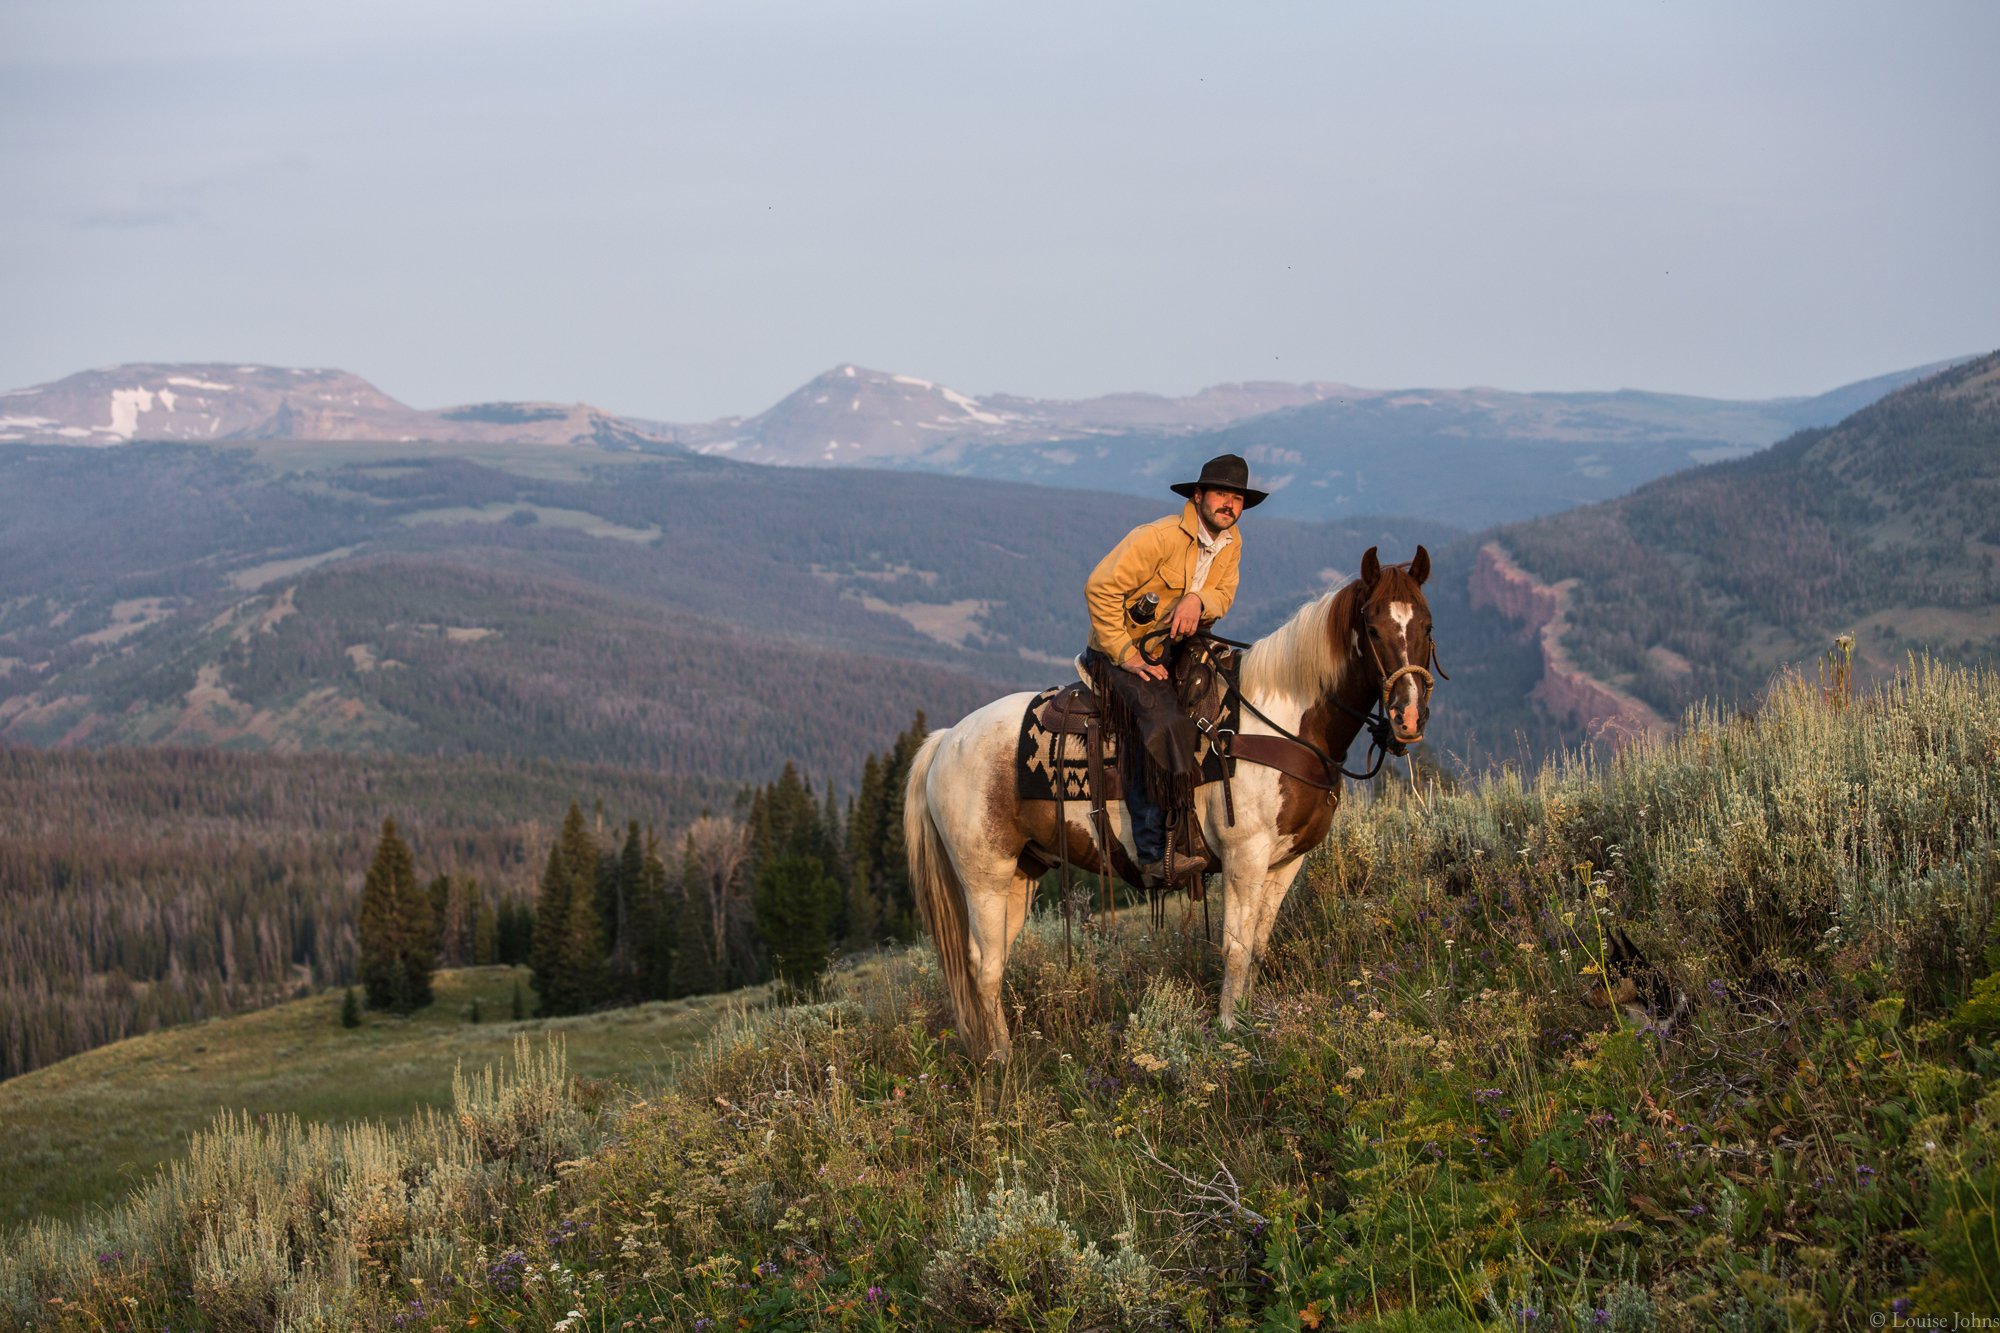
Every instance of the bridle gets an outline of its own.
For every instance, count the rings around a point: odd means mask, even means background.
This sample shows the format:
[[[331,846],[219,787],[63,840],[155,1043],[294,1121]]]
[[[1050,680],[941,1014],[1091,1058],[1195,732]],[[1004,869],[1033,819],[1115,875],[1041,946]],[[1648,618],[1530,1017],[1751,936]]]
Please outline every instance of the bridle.
[[[1397,737],[1389,714],[1394,687],[1407,675],[1419,678],[1420,706],[1427,704],[1435,678],[1450,679],[1438,659],[1434,637],[1431,642],[1426,665],[1409,663],[1391,672],[1384,669],[1375,638],[1368,636],[1369,654],[1381,680],[1380,695],[1367,713],[1352,707],[1333,694],[1331,703],[1363,725],[1371,737],[1370,762],[1365,772],[1355,773],[1321,747],[1270,718],[1247,697],[1235,680],[1226,678],[1227,687],[1242,707],[1278,734],[1312,752],[1331,774],[1336,772],[1354,781],[1368,781],[1377,775],[1389,755],[1405,756],[1409,745],[1419,742],[1422,736],[1406,741]],[[1189,639],[1205,639],[1243,651],[1253,644],[1219,635],[1209,630],[1197,630]],[[1154,660],[1144,646],[1154,638],[1166,638],[1164,629],[1142,638],[1139,652],[1150,661]],[[1365,622],[1369,605],[1365,602],[1356,615]]]

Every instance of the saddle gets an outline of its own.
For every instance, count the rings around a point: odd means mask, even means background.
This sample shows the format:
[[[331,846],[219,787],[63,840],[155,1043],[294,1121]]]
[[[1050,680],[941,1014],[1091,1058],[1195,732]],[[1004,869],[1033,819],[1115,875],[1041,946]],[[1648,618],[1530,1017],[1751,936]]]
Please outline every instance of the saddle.
[[[1107,802],[1124,800],[1124,772],[1119,760],[1123,739],[1111,724],[1102,702],[1088,683],[1083,680],[1040,693],[1027,709],[1021,737],[1018,794],[1022,799],[1086,800],[1099,846],[1110,847]],[[1238,653],[1227,645],[1204,637],[1188,640],[1170,670],[1177,699],[1200,733],[1201,782],[1220,781],[1227,784],[1233,775],[1234,755],[1215,743],[1220,734],[1235,732],[1234,684]],[[1205,873],[1219,868],[1219,860],[1206,845],[1192,809],[1169,811],[1169,859],[1200,865]],[[1198,874],[1190,882],[1190,898],[1203,898],[1203,882]]]

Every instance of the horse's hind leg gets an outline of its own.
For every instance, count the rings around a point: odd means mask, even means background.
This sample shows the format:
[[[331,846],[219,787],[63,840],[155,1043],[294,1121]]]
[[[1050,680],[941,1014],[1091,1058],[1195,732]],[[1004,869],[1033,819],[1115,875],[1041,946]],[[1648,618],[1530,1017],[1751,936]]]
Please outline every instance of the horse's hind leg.
[[[991,1042],[985,1058],[1005,1058],[1011,1047],[1010,1029],[1001,1002],[1002,979],[1013,942],[1024,925],[1033,890],[1033,882],[1012,866],[1004,876],[990,871],[969,876],[965,879],[969,904],[970,952],[976,993]]]

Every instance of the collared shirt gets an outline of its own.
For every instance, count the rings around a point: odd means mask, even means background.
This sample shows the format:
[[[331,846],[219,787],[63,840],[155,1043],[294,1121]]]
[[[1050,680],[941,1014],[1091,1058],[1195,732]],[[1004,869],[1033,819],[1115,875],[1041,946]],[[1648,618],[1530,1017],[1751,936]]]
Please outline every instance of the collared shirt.
[[[1197,544],[1199,548],[1188,591],[1197,593],[1203,588],[1208,573],[1217,553],[1232,540],[1233,533],[1212,534],[1202,520],[1197,516],[1195,527]]]
[[[1224,540],[1212,533],[1205,543],[1197,506],[1189,499],[1179,511],[1133,529],[1095,567],[1085,584],[1085,600],[1091,623],[1091,646],[1113,661],[1122,663],[1133,654],[1136,639],[1148,630],[1130,619],[1130,611],[1148,592],[1155,595],[1162,613],[1199,582],[1202,620],[1210,623],[1223,617],[1231,607],[1238,586],[1243,539],[1233,529]],[[1197,580],[1197,562],[1203,569]]]

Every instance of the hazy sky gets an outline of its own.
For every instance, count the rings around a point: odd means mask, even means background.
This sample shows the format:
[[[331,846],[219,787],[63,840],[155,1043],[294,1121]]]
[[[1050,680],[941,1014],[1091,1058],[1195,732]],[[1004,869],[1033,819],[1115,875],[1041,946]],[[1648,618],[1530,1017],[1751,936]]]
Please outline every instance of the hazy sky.
[[[1066,397],[1257,378],[1524,389],[1641,387],[1722,396],[1788,395],[2000,344],[2000,5],[1989,0],[1525,3],[875,4],[581,0],[279,4],[264,0],[0,0],[0,388],[135,359],[343,366],[417,407],[512,397],[575,400],[672,421],[757,412],[820,370],[849,360],[975,391]]]

